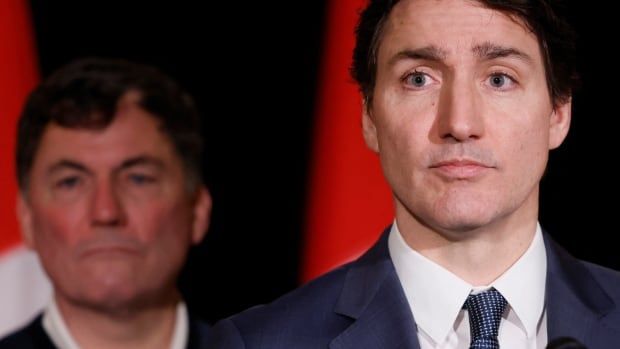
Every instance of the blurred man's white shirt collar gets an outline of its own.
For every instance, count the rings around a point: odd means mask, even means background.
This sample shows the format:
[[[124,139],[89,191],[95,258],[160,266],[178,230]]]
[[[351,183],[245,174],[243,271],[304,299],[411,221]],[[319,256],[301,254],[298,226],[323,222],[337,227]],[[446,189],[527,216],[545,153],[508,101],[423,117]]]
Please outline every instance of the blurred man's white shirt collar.
[[[468,349],[470,334],[468,315],[466,310],[462,309],[464,303],[470,293],[477,293],[494,286],[508,301],[508,310],[500,325],[499,334],[500,347],[509,348],[544,348],[547,342],[546,314],[544,309],[546,276],[546,253],[540,225],[537,226],[533,241],[521,258],[492,284],[485,287],[476,287],[467,283],[451,272],[407,246],[395,222],[391,229],[388,241],[389,252],[415,320],[421,349]]]
[[[55,300],[51,300],[53,301],[45,308],[42,320],[42,324],[44,329],[56,347],[64,349],[81,349],[72,336],[59,310]],[[181,301],[177,306],[175,323],[170,346],[170,349],[184,349],[187,345],[189,333],[189,320],[187,310],[185,303]]]

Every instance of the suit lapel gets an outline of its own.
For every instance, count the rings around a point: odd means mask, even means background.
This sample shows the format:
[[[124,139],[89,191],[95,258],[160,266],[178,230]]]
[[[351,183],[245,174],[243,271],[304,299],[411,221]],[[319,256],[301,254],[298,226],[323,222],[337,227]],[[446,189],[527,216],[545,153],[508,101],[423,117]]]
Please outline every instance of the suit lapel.
[[[592,330],[597,325],[598,320],[614,308],[614,303],[583,264],[579,262],[551,240],[549,236],[545,233],[545,243],[547,251],[547,280],[546,291],[548,336],[549,340],[564,336],[570,336],[584,343],[588,342]]]
[[[330,343],[330,349],[359,349],[370,348],[377,349],[386,348],[419,349],[414,319],[389,255],[387,244],[388,228],[374,247],[352,265],[347,274],[341,294],[334,311],[355,321]]]
[[[330,344],[330,349],[398,348],[407,349],[419,349],[415,322],[389,255],[387,244],[388,228],[377,243],[368,252],[352,265],[347,274],[343,289],[334,312],[352,318],[353,323],[336,337]],[[547,258],[546,304],[548,336],[549,340],[565,336],[572,337],[587,344],[592,335],[592,331],[598,324],[599,319],[614,309],[614,303],[593,277],[586,267],[552,241],[548,235],[544,234]]]

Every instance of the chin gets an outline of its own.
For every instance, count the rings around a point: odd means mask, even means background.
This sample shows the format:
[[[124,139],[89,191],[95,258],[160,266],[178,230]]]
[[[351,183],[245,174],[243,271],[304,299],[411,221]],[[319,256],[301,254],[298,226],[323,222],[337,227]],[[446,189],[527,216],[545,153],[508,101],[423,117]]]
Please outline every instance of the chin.
[[[97,308],[101,310],[112,311],[133,308],[141,297],[134,291],[126,289],[97,289],[99,290],[94,290],[84,295],[83,299],[84,303],[88,303],[90,307]]]
[[[484,200],[473,200],[462,200],[447,202],[435,206],[431,215],[432,219],[428,220],[433,222],[441,231],[464,232],[472,231],[490,224],[498,217],[497,205],[490,205]]]
[[[458,233],[456,234],[471,232],[476,230],[489,224],[489,220],[481,219],[476,219],[472,217],[451,217],[447,219],[440,219],[436,220],[435,224],[438,231],[449,233]]]
[[[121,277],[114,277],[114,274],[110,274],[105,277],[100,277],[103,275],[92,275],[91,273],[90,277],[81,278],[79,285],[73,285],[73,287],[65,287],[65,292],[74,303],[99,311],[114,312],[124,308],[134,307],[141,297],[141,293],[135,279],[133,280]]]

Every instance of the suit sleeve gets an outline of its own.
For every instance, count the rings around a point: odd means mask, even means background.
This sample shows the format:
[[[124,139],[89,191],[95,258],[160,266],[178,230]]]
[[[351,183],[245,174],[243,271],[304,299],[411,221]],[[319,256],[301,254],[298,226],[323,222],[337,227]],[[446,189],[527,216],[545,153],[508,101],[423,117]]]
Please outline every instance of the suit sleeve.
[[[245,349],[246,347],[244,342],[238,329],[231,320],[225,319],[220,321],[213,327],[207,342],[207,349]]]

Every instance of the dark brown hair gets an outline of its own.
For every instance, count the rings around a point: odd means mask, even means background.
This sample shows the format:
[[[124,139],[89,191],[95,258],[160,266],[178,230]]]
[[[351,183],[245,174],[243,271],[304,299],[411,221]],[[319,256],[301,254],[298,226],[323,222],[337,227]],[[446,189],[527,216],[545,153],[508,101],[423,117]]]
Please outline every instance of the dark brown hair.
[[[578,81],[576,69],[575,42],[575,34],[568,22],[563,14],[566,9],[558,0],[475,0],[485,7],[499,11],[521,22],[537,36],[544,61],[547,84],[553,105],[558,106],[568,101]],[[358,84],[367,104],[372,103],[373,91],[376,82],[377,54],[380,44],[385,23],[393,8],[400,0],[370,0],[367,6],[361,13],[356,30],[356,44],[353,54],[353,62],[351,68],[351,75]]]
[[[69,128],[102,129],[108,126],[114,119],[118,101],[128,92],[137,91],[140,97],[139,105],[160,121],[162,130],[170,139],[178,155],[182,159],[190,188],[202,181],[201,171],[202,141],[199,115],[191,97],[187,94],[170,78],[152,67],[117,59],[88,58],[75,61],[59,69],[43,82],[29,95],[18,123],[16,154],[17,176],[20,189],[24,191],[28,189],[29,174],[43,134],[47,126],[52,123]]]

